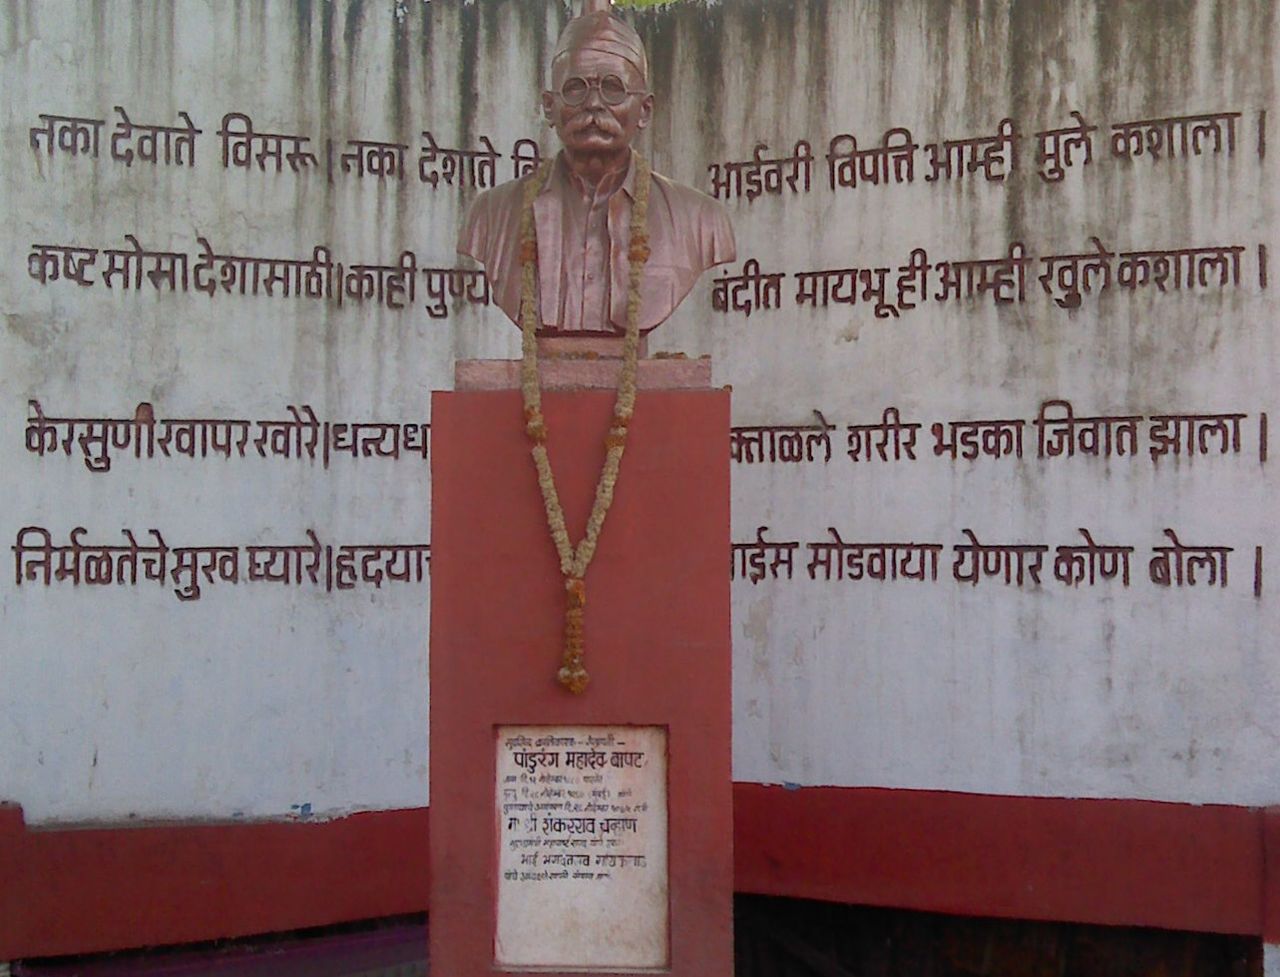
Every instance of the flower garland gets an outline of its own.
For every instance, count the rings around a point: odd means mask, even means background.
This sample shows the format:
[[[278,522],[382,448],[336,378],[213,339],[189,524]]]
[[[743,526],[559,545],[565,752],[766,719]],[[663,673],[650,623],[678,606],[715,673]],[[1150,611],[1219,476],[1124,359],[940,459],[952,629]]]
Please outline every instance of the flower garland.
[[[586,598],[585,578],[613,497],[635,401],[639,336],[640,286],[643,268],[650,255],[647,224],[651,169],[642,155],[634,152],[635,184],[628,245],[629,272],[623,357],[611,426],[605,441],[606,453],[585,533],[575,548],[570,541],[546,447],[547,427],[541,408],[541,393],[537,365],[537,332],[540,322],[537,295],[537,245],[532,203],[551,175],[555,160],[544,163],[525,186],[520,224],[522,280],[520,315],[522,334],[521,384],[525,422],[550,531],[558,554],[566,591],[564,650],[557,680],[575,695],[584,692],[590,678],[584,666],[583,623]]]

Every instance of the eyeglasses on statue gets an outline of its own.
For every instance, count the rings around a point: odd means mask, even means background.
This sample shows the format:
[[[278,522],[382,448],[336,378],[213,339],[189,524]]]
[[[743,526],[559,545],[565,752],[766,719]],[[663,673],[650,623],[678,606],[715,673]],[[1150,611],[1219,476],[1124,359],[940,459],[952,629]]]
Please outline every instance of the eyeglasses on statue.
[[[574,106],[581,105],[586,101],[592,88],[598,90],[602,101],[607,105],[614,106],[621,104],[632,94],[648,94],[643,90],[630,90],[620,77],[611,74],[600,78],[587,78],[576,76],[566,79],[559,90],[560,96],[567,105]]]

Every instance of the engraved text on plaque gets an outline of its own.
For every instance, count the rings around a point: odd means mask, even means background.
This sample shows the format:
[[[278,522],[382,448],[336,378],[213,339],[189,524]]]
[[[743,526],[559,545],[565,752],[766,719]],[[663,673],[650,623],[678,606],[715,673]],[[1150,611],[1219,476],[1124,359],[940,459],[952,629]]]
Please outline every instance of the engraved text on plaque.
[[[497,728],[496,803],[499,852],[495,965],[509,969],[546,968],[573,970],[643,971],[666,968],[669,956],[667,836],[667,745],[664,727],[608,726],[506,726]]]

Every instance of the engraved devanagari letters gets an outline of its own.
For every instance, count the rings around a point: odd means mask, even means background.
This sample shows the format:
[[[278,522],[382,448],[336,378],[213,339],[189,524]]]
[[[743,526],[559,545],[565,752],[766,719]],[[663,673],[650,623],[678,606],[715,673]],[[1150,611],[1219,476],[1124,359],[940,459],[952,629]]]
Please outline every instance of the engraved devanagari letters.
[[[498,840],[496,963],[506,969],[539,969],[570,959],[595,970],[663,968],[668,960],[667,728],[644,726],[505,726],[495,729],[497,755],[495,793]]]

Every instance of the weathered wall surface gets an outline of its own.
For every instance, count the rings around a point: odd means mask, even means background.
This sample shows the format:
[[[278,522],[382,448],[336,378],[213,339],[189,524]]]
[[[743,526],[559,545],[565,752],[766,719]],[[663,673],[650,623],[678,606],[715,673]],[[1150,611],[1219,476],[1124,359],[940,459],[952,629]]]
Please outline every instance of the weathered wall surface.
[[[1280,802],[1280,723],[1274,461],[1268,465],[1266,415],[1277,418],[1276,290],[1266,275],[1276,218],[1277,12],[1271,3],[827,2],[686,4],[642,16],[660,109],[646,148],[658,169],[728,200],[743,260],[706,278],[653,345],[714,356],[716,381],[734,385],[735,777],[740,780],[1265,804]],[[0,12],[0,241],[0,496],[13,565],[0,581],[0,797],[24,804],[29,821],[288,815],[427,803],[428,392],[449,386],[455,357],[516,356],[519,337],[453,255],[453,235],[476,185],[513,177],[522,138],[554,148],[536,109],[542,66],[566,15],[559,3],[42,3],[12,0]],[[909,153],[855,156],[897,127]],[[1075,154],[1056,171],[1044,152],[1056,143]]]

